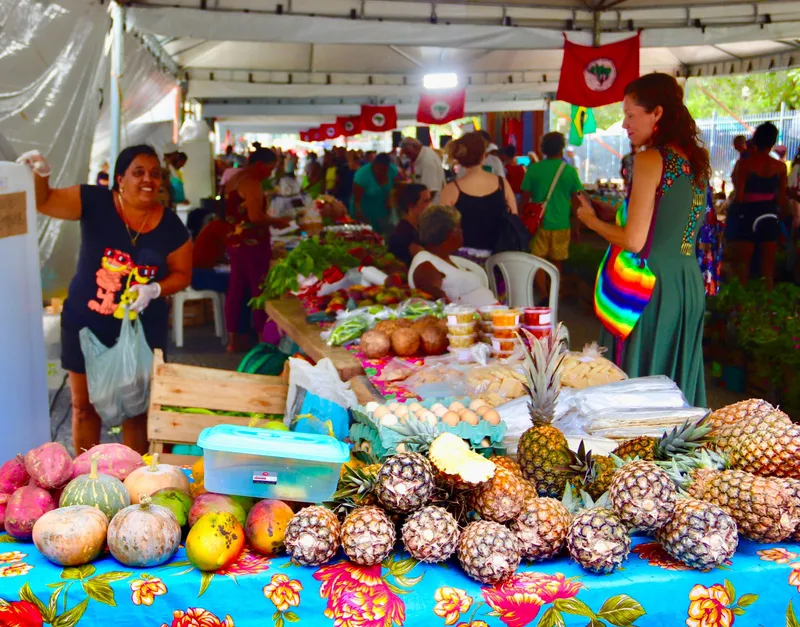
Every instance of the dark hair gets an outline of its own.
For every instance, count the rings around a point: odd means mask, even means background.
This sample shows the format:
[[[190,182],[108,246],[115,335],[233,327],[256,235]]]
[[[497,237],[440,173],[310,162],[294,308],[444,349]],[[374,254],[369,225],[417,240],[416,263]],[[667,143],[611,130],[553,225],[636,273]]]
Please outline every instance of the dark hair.
[[[263,148],[259,146],[250,155],[248,162],[249,166],[258,163],[269,165],[277,162],[277,156],[270,148]]]
[[[711,170],[709,154],[705,147],[696,124],[683,101],[684,91],[673,76],[662,73],[652,73],[644,75],[628,84],[625,90],[625,95],[633,96],[637,104],[649,112],[660,106],[663,112],[652,139],[653,146],[661,146],[674,145],[686,154],[691,167],[695,184],[704,186],[708,184],[711,176]]]
[[[485,130],[483,130],[477,131],[486,142],[488,144],[493,143],[493,141],[491,135]]]
[[[425,185],[417,183],[409,183],[397,187],[397,192],[395,202],[396,209],[401,216],[407,215],[409,209],[418,203],[423,192],[428,189]]]
[[[779,132],[776,126],[768,121],[759,125],[754,132],[752,140],[754,146],[761,151],[767,151],[773,148],[777,141]]]
[[[501,150],[502,154],[512,159],[517,156],[517,150],[515,145],[511,144],[507,144]]]
[[[464,167],[473,167],[479,165],[484,156],[486,148],[486,142],[481,131],[468,133],[458,139],[447,144],[447,151],[451,158]]]
[[[122,150],[117,157],[114,170],[113,191],[119,191],[119,178],[123,177],[135,159],[140,156],[147,156],[152,157],[159,161],[159,156],[153,147],[145,144],[126,147]]]
[[[225,154],[229,154],[233,153],[233,146],[229,144],[227,147],[226,145]]]
[[[564,135],[558,132],[551,132],[544,135],[541,141],[541,149],[544,155],[549,158],[559,157],[566,147],[566,140]]]
[[[381,153],[376,155],[372,162],[375,165],[388,167],[391,163],[390,156],[386,153]]]

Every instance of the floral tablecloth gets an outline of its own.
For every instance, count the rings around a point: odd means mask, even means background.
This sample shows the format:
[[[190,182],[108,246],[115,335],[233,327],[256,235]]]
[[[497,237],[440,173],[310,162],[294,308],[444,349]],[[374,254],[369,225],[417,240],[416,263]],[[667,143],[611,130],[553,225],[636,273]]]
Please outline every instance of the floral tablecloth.
[[[235,565],[214,574],[200,574],[187,560],[183,548],[167,565],[145,569],[124,567],[108,555],[83,567],[63,569],[44,560],[32,544],[18,543],[2,534],[0,546],[0,626],[30,627],[48,624],[57,627],[273,627],[287,627],[292,623],[320,627],[525,627],[637,626],[642,627],[772,627],[798,625],[789,619],[800,601],[800,547],[793,545],[765,546],[743,542],[731,563],[707,573],[688,570],[671,560],[658,545],[639,537],[624,569],[606,577],[588,574],[565,559],[522,567],[516,576],[499,587],[482,586],[464,576],[456,563],[423,566],[403,554],[392,555],[382,566],[360,567],[340,559],[319,568],[294,566],[285,557],[270,559],[246,552]]]

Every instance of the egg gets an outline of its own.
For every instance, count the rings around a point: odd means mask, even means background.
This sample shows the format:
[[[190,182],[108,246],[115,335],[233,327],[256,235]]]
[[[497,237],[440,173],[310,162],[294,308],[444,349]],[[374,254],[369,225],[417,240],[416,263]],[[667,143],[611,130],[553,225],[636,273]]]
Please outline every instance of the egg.
[[[482,405],[484,406],[481,406],[475,410],[476,414],[481,417],[484,417],[487,412],[491,411],[491,407],[487,405]]]
[[[459,414],[459,416],[461,416],[466,412],[472,411],[471,410],[467,408],[462,408],[464,409],[456,410],[452,410]]]
[[[409,415],[409,410],[406,406],[402,405],[398,405],[392,412],[399,418],[407,418]]]
[[[483,447],[490,447],[491,445],[491,443],[488,437],[486,438],[485,438],[480,442],[480,446]]]
[[[418,415],[425,411],[424,407],[419,403],[413,403],[408,406],[408,410],[415,415]]]
[[[479,407],[488,405],[487,404],[487,402],[483,399],[474,399],[470,404],[469,409],[476,411]]]
[[[393,414],[397,408],[400,407],[400,403],[396,402],[392,402],[387,405],[387,407]]]
[[[372,401],[372,402],[367,403],[365,407],[366,411],[371,414],[375,412],[380,406],[377,402]]]
[[[435,414],[440,410],[444,410],[448,409],[442,404],[440,403],[436,403],[431,407],[430,411],[431,411]]]
[[[400,419],[395,415],[390,413],[383,416],[380,420],[380,424],[383,426],[393,426],[398,424]]]
[[[436,426],[438,420],[434,413],[430,411],[422,411],[418,417],[420,421],[430,426]]]
[[[436,405],[432,408],[432,412],[439,418],[442,418],[449,411],[447,408],[442,405],[438,405],[438,408]]]
[[[447,411],[441,418],[442,422],[450,426],[456,426],[459,422],[459,418],[458,414],[452,411]]]
[[[458,402],[455,402],[450,405],[449,409],[454,412],[458,412],[466,407],[462,403]]]
[[[484,420],[488,422],[493,425],[499,425],[501,421],[500,415],[495,409],[491,409],[482,416]]]
[[[379,406],[378,408],[374,410],[373,415],[374,418],[379,420],[385,416],[392,413],[387,407],[383,406]]]
[[[460,414],[460,421],[472,425],[477,425],[480,420],[476,413],[468,409]]]

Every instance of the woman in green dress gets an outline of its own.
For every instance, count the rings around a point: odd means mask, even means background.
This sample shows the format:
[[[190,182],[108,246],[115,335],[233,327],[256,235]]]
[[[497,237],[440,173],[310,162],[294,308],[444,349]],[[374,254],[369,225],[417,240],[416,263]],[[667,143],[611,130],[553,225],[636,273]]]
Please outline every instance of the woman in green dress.
[[[665,74],[656,73],[643,76],[627,86],[624,101],[624,126],[633,145],[643,147],[634,158],[632,184],[627,203],[619,213],[616,224],[601,222],[587,198],[582,198],[577,214],[579,219],[612,245],[599,275],[594,307],[604,326],[601,341],[609,350],[608,356],[622,367],[630,377],[665,375],[676,381],[691,405],[704,406],[706,401],[702,346],[702,334],[705,300],[703,282],[695,256],[695,240],[699,229],[710,173],[709,155],[700,140],[697,126],[683,102],[683,90],[674,78]],[[640,282],[614,284],[614,278],[627,273],[648,275]],[[618,259],[615,269],[608,267],[610,257]]]

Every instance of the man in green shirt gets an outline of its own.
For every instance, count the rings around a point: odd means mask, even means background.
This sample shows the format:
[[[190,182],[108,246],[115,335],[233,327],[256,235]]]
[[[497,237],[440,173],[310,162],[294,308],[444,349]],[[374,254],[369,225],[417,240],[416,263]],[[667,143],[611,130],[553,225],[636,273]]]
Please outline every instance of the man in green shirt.
[[[531,163],[522,182],[521,207],[525,207],[529,202],[544,203],[555,178],[561,169],[560,175],[547,204],[542,222],[534,237],[531,250],[532,254],[552,261],[561,270],[562,262],[568,258],[571,229],[571,195],[583,189],[576,169],[570,165],[565,163],[563,158],[566,142],[564,135],[557,132],[551,132],[543,136],[541,146],[545,159],[537,163]],[[546,284],[544,273],[538,272],[535,277],[537,290],[542,296],[545,292]]]

